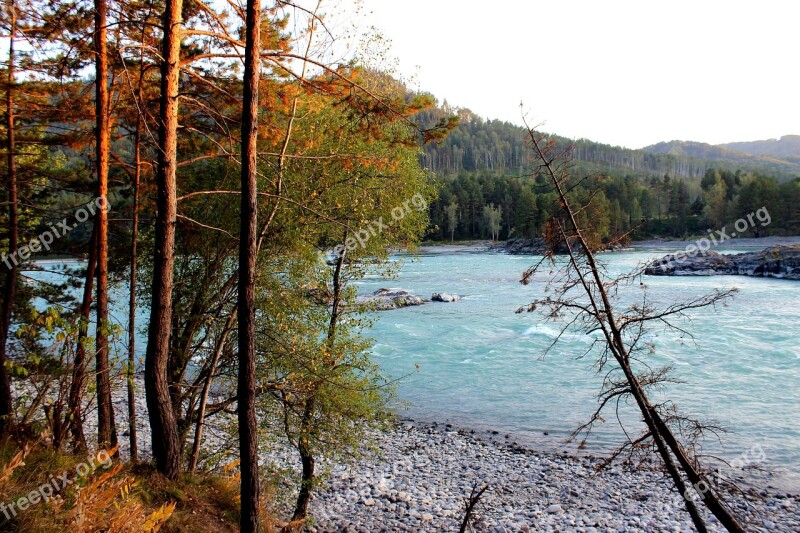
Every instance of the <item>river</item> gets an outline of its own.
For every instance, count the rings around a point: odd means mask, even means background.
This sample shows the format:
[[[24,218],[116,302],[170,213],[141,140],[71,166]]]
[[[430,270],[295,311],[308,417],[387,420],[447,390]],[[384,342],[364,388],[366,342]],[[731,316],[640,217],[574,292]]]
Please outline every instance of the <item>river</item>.
[[[372,331],[375,359],[389,376],[400,378],[398,412],[412,418],[496,431],[514,440],[561,448],[566,437],[593,414],[602,380],[593,367],[597,357],[581,357],[593,338],[579,334],[566,334],[546,356],[542,356],[560,331],[560,324],[548,322],[539,312],[515,314],[514,310],[545,294],[542,280],[523,287],[519,282],[521,274],[536,258],[430,246],[415,256],[399,256],[402,264],[396,280],[367,279],[360,283],[361,293],[384,287],[400,287],[427,298],[435,291],[464,295],[463,300],[452,303],[434,303],[380,313]],[[798,322],[800,318],[800,282],[732,276],[693,277],[648,277],[643,278],[650,299],[665,305],[709,293],[717,288],[736,287],[738,292],[728,305],[690,312],[691,320],[678,322],[693,338],[656,328],[649,337],[656,349],[645,361],[653,367],[672,365],[678,381],[657,392],[656,398],[673,400],[683,412],[722,425],[728,431],[706,441],[702,451],[732,460],[762,449],[767,466],[797,472],[800,464],[800,348]],[[638,264],[677,249],[652,247],[602,255],[611,275],[627,272]],[[613,407],[585,445],[590,449],[610,449],[623,441],[621,425]],[[619,415],[626,431],[634,437],[641,428],[635,404],[620,404]],[[642,287],[637,282],[623,292],[623,300],[641,298]],[[726,254],[745,250],[728,248]]]

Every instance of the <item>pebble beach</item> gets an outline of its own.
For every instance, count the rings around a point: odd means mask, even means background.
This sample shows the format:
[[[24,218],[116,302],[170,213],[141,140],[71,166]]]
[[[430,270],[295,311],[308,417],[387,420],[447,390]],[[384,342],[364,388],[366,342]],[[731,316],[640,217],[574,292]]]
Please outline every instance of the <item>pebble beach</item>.
[[[458,428],[448,424],[423,424],[403,419],[381,430],[370,430],[365,441],[372,443],[361,459],[349,464],[332,464],[320,457],[317,470],[328,472],[313,494],[307,531],[313,533],[458,532],[464,513],[464,501],[475,486],[489,485],[475,510],[469,531],[494,533],[539,532],[669,532],[674,533],[695,531],[682,500],[663,471],[651,467],[634,470],[620,463],[598,470],[603,458],[522,446],[489,432]],[[762,480],[753,484],[750,473],[742,472],[737,481],[742,491],[724,496],[746,531],[800,533],[800,491],[773,488]],[[300,470],[299,459],[293,448],[264,444],[263,463]],[[150,456],[150,438],[143,393],[136,396],[139,415],[137,421],[141,460]],[[235,454],[230,437],[209,423],[205,445]],[[119,429],[128,426],[124,396],[116,390],[114,401]],[[87,411],[86,430],[91,437],[96,428],[95,410]],[[129,456],[127,431],[120,438],[120,454],[124,460]],[[710,532],[726,531],[710,516],[706,516]],[[288,516],[291,510],[284,503],[275,516]],[[289,504],[295,496],[296,486],[288,484]]]
[[[318,490],[311,504],[314,520],[309,531],[324,532],[425,532],[458,531],[463,514],[464,499],[476,484],[489,484],[475,514],[474,531],[497,532],[670,532],[695,531],[676,491],[670,491],[670,482],[663,472],[653,469],[632,471],[619,464],[596,473],[600,459],[542,452],[480,438],[467,431],[444,426],[424,426],[402,423],[377,437],[380,454],[351,466],[333,467],[326,486]],[[749,489],[728,499],[747,531],[800,531],[800,499],[797,494]],[[725,531],[709,516],[710,531]]]

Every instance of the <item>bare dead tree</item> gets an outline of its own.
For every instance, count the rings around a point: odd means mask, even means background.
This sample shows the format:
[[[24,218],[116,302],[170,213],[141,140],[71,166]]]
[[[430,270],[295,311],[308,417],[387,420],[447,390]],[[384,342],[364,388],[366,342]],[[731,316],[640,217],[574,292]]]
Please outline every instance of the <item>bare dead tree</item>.
[[[534,301],[523,310],[541,310],[547,318],[562,323],[562,331],[551,347],[569,330],[597,335],[585,354],[594,353],[598,356],[596,367],[605,376],[597,410],[588,422],[576,430],[575,435],[589,433],[604,409],[631,397],[635,400],[646,428],[638,438],[629,438],[614,456],[626,451],[655,450],[671,477],[697,530],[701,532],[707,531],[703,517],[695,505],[693,495],[697,495],[707,508],[729,532],[744,532],[743,528],[728,508],[699,465],[698,457],[692,452],[695,443],[682,444],[676,433],[682,436],[682,429],[688,425],[696,429],[690,436],[698,440],[709,430],[718,429],[679,415],[671,402],[652,403],[647,390],[670,381],[669,368],[652,369],[643,359],[655,348],[648,340],[648,333],[655,325],[685,335],[691,334],[678,324],[690,319],[689,311],[724,304],[735,290],[718,290],[711,294],[660,308],[648,299],[646,287],[641,281],[643,267],[620,277],[611,277],[594,255],[619,242],[601,243],[593,227],[591,212],[593,195],[578,195],[577,188],[585,179],[572,177],[570,170],[571,149],[557,146],[554,140],[528,126],[530,147],[538,163],[537,172],[545,177],[557,195],[561,210],[548,222],[545,236],[551,252],[523,275],[522,283],[530,283],[535,273],[545,265],[553,265],[554,273],[548,277],[546,297]],[[637,281],[642,290],[641,301],[627,305],[621,301],[621,288],[633,286]],[[555,260],[556,249],[566,252],[565,260]]]

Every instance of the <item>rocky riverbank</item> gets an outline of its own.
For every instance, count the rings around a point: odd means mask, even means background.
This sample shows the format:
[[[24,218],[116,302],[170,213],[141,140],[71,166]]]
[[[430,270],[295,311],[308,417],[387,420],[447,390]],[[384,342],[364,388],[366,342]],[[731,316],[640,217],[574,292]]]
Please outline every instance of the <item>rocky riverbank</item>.
[[[457,531],[463,510],[463,500],[475,484],[487,483],[489,487],[478,508],[475,530],[491,532],[553,532],[570,531],[593,532],[673,532],[693,530],[690,519],[683,509],[681,498],[671,491],[668,479],[656,470],[631,472],[621,466],[614,466],[600,473],[594,471],[599,459],[544,453],[481,439],[467,431],[458,431],[450,427],[418,427],[411,424],[402,424],[378,437],[380,456],[351,466],[335,466],[327,483],[316,492],[312,505],[315,522],[312,531],[392,532],[396,531],[423,532]],[[745,521],[747,530],[800,531],[800,501],[796,495],[749,491],[732,499],[733,511]],[[724,531],[711,519],[711,531]]]
[[[735,254],[722,254],[712,251],[706,251],[700,252],[695,249],[668,255],[648,265],[645,270],[645,274],[652,275],[695,276],[728,275],[741,275],[759,277],[769,277],[794,280],[800,280],[800,245],[770,247],[760,251]]]
[[[489,250],[497,252],[506,253],[513,255],[545,255],[548,251],[548,246],[544,238],[537,237],[529,239],[521,238],[511,238],[506,241],[497,243],[490,246]],[[561,246],[557,249],[557,253],[567,253],[566,246]]]
[[[492,440],[476,432],[445,425],[419,425],[406,421],[370,435],[378,450],[365,452],[367,458],[350,465],[333,464],[320,457],[317,470],[330,472],[315,492],[310,509],[312,516],[309,532],[428,532],[457,531],[463,512],[463,500],[477,483],[490,485],[476,511],[475,532],[671,532],[694,531],[679,496],[670,490],[671,484],[664,474],[654,468],[633,472],[618,464],[598,473],[594,468],[601,462],[597,458],[536,450],[507,443],[506,439]],[[772,488],[748,489],[728,499],[737,515],[743,520],[747,531],[800,532],[800,495]],[[280,440],[263,446],[262,464],[275,463],[279,468],[300,469],[297,453]],[[221,421],[213,420],[207,429],[205,445],[235,457],[235,445],[230,436],[214,427]],[[150,454],[150,439],[143,394],[137,395],[140,452],[146,459]],[[119,429],[126,427],[125,399],[119,394],[114,398]],[[87,433],[94,434],[94,411],[87,416]],[[127,436],[120,437],[122,457],[128,457]],[[279,507],[277,516],[288,516],[288,508]],[[724,531],[710,519],[710,531]],[[285,487],[291,494],[297,488],[291,483]],[[749,478],[749,472],[731,476]]]

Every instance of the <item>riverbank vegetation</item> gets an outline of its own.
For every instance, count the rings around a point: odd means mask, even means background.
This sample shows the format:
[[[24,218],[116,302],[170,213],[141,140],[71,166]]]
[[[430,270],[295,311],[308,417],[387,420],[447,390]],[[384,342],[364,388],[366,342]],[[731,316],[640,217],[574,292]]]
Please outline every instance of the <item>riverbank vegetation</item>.
[[[351,282],[369,273],[385,271],[389,250],[414,246],[428,226],[427,207],[436,189],[419,162],[420,145],[443,137],[455,123],[449,117],[423,128],[413,117],[435,103],[429,95],[407,93],[391,77],[324,56],[331,39],[322,14],[282,2],[263,7],[253,0],[242,10],[198,2],[46,2],[5,1],[3,25],[12,45],[4,70],[6,104],[3,217],[4,278],[0,396],[0,433],[11,451],[33,446],[56,459],[73,450],[76,461],[92,450],[117,450],[123,439],[132,464],[153,459],[156,475],[177,487],[235,460],[241,510],[236,517],[243,532],[268,527],[258,452],[271,438],[291,442],[303,466],[286,530],[302,529],[319,475],[314,466],[319,457],[347,459],[350,450],[363,444],[363,430],[382,421],[392,388],[368,357],[366,307],[356,303]],[[67,524],[81,498],[94,496],[83,486],[58,504],[46,499],[37,515],[56,513],[51,525]],[[123,289],[129,311],[126,324],[112,323],[108,313],[114,284]],[[141,500],[143,488],[116,469],[103,483]],[[24,488],[29,469],[8,457],[9,498]],[[121,500],[107,497],[94,511],[111,521],[133,508]],[[56,266],[36,262],[37,254],[56,251],[85,259],[81,263]],[[212,426],[238,441],[234,449],[208,448],[206,436]],[[27,518],[0,516],[0,528],[19,528]],[[149,421],[149,442],[142,442],[136,421],[144,416]],[[147,397],[147,412],[136,409],[139,396]],[[124,389],[126,409],[113,408]],[[146,309],[150,321],[142,321],[137,309]],[[58,475],[56,464],[43,473]],[[146,327],[147,343],[137,342]]]

